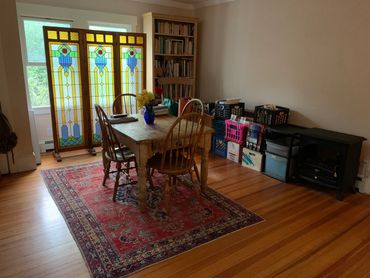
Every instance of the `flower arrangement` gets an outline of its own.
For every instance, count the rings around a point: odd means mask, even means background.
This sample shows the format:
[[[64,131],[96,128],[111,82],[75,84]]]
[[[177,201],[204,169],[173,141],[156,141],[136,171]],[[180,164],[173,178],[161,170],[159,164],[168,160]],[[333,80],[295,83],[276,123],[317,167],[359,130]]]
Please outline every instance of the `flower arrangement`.
[[[143,90],[141,94],[137,95],[137,100],[138,108],[140,109],[144,107],[145,107],[144,114],[144,119],[146,123],[150,125],[154,124],[155,114],[153,108],[153,107],[155,104],[155,98],[153,93],[146,90]]]
[[[144,107],[147,109],[153,108],[152,107],[155,103],[155,98],[153,93],[148,91],[144,89],[141,94],[137,95],[137,101],[139,110],[140,109]]]

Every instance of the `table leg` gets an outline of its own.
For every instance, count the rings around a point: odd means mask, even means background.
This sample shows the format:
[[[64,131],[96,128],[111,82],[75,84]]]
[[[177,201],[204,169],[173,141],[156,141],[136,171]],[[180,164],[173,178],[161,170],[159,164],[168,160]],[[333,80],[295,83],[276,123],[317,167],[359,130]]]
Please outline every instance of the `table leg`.
[[[146,164],[150,154],[150,146],[144,144],[139,146],[139,153],[137,156],[138,177],[139,195],[139,205],[141,212],[145,211],[146,207],[147,190],[146,185]]]
[[[201,160],[201,191],[204,192],[204,190],[207,186],[208,170],[208,164],[209,156],[209,152],[211,148],[211,144],[212,134],[205,134],[204,137],[204,144],[202,149]]]

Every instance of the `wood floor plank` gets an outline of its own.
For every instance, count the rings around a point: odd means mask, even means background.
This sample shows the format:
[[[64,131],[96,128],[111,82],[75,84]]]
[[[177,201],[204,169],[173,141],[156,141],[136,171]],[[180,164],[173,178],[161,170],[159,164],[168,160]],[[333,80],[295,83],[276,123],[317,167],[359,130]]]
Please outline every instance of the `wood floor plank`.
[[[280,273],[280,277],[294,276],[300,273],[302,278],[305,277],[330,276],[328,275],[338,276],[350,270],[353,271],[353,267],[359,259],[364,258],[370,249],[370,217],[366,217],[364,220],[354,225],[344,233],[337,237],[328,244],[323,246],[316,252],[306,257]],[[346,264],[351,261],[351,266]],[[342,265],[346,267],[343,269]]]
[[[370,269],[370,196],[361,194],[353,194],[346,197],[343,202],[336,201],[334,192],[313,187],[283,183],[230,161],[210,155],[208,184],[222,194],[260,215],[266,220],[262,223],[240,230],[133,274],[132,277],[273,277],[369,277]],[[40,174],[41,169],[60,167],[102,160],[99,153],[96,157],[85,155],[66,158],[59,164],[49,155],[43,156],[43,163],[35,171],[2,177],[0,181],[0,277],[88,277],[89,273],[80,252],[63,219],[47,190]]]

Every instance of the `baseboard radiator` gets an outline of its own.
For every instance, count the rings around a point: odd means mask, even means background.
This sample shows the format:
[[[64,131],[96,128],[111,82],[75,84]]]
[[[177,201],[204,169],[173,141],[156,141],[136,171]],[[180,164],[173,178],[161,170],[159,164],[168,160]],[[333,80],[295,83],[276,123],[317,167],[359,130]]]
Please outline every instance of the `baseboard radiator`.
[[[48,151],[54,150],[54,144],[53,140],[44,140],[46,141],[42,141],[38,144],[40,145],[40,149],[41,153],[44,153]]]

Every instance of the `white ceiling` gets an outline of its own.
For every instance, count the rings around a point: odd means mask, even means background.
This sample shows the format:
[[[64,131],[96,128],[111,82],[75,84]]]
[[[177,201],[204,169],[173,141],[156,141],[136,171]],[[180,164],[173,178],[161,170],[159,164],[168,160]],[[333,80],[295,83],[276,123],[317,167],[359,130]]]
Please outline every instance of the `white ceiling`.
[[[174,2],[179,2],[191,4],[197,4],[202,2],[206,2],[208,0],[171,0]]]
[[[235,0],[130,0],[130,1],[146,3],[165,6],[174,7],[185,9],[192,9],[221,4],[224,3],[233,1]]]

